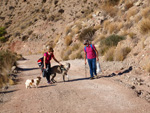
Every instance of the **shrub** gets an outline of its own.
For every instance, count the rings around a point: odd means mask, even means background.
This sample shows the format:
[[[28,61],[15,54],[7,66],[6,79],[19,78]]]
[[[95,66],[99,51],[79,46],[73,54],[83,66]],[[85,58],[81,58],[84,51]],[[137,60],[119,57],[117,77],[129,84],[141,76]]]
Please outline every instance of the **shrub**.
[[[130,20],[130,17],[135,15],[137,13],[137,9],[130,9],[127,14],[126,17],[127,20]]]
[[[17,59],[16,54],[13,53],[9,51],[2,51],[1,49],[0,54],[0,87],[2,87],[2,85],[8,82],[9,82],[9,74],[11,73],[11,69],[13,65],[16,65],[16,61]]]
[[[111,49],[110,47],[106,53],[105,52],[104,60],[109,61],[113,61],[114,60],[113,56],[114,56],[115,47],[111,47]]]
[[[112,5],[117,5],[118,4],[120,0],[106,0],[106,3]]]
[[[71,48],[69,48],[69,47],[64,50],[66,51],[62,51],[61,56],[62,54],[61,58],[64,60],[69,60],[69,55],[72,53]]]
[[[148,19],[143,19],[141,23],[140,24],[140,30],[142,34],[146,34],[150,32],[150,20]]]
[[[114,60],[119,61],[123,61],[129,53],[130,53],[131,49],[130,47],[126,47],[124,48],[118,48],[115,52],[114,56]]]
[[[4,36],[7,32],[6,31],[4,27],[0,27],[0,37]]]
[[[88,27],[90,28],[83,29],[80,35],[79,36],[79,40],[82,41],[85,39],[92,40],[92,38],[96,30],[92,27]]]
[[[149,17],[150,8],[148,7],[146,7],[146,8],[142,10],[142,17],[146,17],[145,18]]]
[[[112,35],[106,38],[101,41],[101,45],[105,45],[109,47],[116,46],[117,46],[118,42],[120,42],[120,41],[125,39],[125,37],[116,35]]]
[[[68,35],[65,37],[65,43],[68,47],[72,42],[72,36]]]
[[[133,6],[133,2],[129,1],[131,2],[128,1],[126,2],[125,3],[125,9],[127,10]]]
[[[0,38],[0,42],[5,42],[6,40],[7,39],[3,36],[1,37]]]

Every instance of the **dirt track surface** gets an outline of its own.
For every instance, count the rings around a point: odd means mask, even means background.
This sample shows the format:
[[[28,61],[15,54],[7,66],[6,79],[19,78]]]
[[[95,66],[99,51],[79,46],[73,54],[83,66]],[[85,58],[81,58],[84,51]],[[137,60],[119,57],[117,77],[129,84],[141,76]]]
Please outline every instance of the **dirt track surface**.
[[[42,78],[39,88],[26,89],[24,84],[26,79],[35,78],[40,75],[40,70],[37,65],[37,59],[41,56],[37,55],[33,55],[29,56],[24,57],[28,60],[19,61],[19,66],[24,69],[19,75],[21,81],[15,87],[14,91],[11,92],[11,96],[9,101],[4,103],[0,104],[0,113],[128,113],[150,113],[150,104],[146,101],[140,98],[130,89],[122,85],[115,81],[111,78],[103,77],[98,78],[100,79],[88,80],[89,74],[85,77],[84,60],[80,60],[66,61],[71,63],[71,67],[68,74],[70,78],[70,82],[63,82],[61,74],[56,76],[57,83],[50,85],[48,85],[45,78]],[[63,65],[66,62],[62,62]],[[56,65],[53,62],[52,65]],[[87,69],[87,73],[89,73],[88,71]]]

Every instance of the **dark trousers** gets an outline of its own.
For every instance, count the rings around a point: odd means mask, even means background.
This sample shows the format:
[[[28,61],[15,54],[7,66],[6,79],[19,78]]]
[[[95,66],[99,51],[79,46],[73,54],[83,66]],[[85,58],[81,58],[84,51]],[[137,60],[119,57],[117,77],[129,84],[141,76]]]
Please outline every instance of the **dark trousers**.
[[[51,64],[46,64],[46,69],[44,69],[44,64],[42,64],[41,68],[43,77],[46,77],[48,83],[49,81],[50,83],[50,76],[51,72],[50,74],[51,70]]]
[[[96,76],[97,75],[96,70],[96,58],[92,58],[94,59],[88,59],[88,63],[90,68],[90,74],[92,78],[93,76],[93,72]]]

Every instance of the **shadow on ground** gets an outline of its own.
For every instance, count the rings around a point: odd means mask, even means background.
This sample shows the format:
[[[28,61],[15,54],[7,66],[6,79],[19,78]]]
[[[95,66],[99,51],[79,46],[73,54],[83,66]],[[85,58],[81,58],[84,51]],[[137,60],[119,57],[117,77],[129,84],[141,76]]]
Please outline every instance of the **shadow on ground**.
[[[18,89],[16,90],[4,91],[0,91],[0,94],[3,94],[10,93],[20,90]]]
[[[22,71],[27,71],[39,69],[40,68],[20,68],[17,70]]]
[[[100,78],[107,77],[105,78],[109,77],[120,76],[126,73],[130,73],[128,72],[132,71],[132,66],[129,67],[129,68],[123,71],[118,73],[119,74],[113,73],[112,73],[106,76],[102,76],[98,78]]]

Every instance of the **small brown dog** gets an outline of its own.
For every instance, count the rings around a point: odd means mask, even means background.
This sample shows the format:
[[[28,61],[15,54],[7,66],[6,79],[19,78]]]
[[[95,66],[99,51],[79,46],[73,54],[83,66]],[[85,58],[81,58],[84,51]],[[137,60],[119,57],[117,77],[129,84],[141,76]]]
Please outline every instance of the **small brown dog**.
[[[51,69],[51,73],[52,77],[51,80],[53,83],[57,82],[53,79],[56,77],[56,73],[64,75],[63,76],[63,80],[65,83],[65,76],[67,76],[69,82],[69,77],[67,73],[70,68],[70,63],[66,63],[66,64],[61,66],[57,65],[58,66],[53,66]]]
[[[27,79],[25,83],[26,89],[30,88],[34,86],[37,88],[41,80],[41,77],[37,77],[36,79]]]

